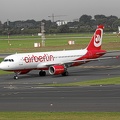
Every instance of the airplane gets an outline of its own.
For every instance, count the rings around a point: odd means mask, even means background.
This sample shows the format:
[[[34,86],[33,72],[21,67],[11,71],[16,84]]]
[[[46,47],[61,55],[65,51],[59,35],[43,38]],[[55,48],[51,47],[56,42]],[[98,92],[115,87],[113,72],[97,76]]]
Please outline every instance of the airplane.
[[[67,70],[67,68],[75,66],[80,66],[78,65],[84,64],[88,62],[102,59],[104,58],[98,58],[106,54],[106,50],[102,50],[101,48],[102,42],[103,32],[104,26],[102,25],[98,25],[100,26],[97,26],[96,30],[88,45],[85,49],[75,50],[65,50],[61,51],[43,52],[25,53],[18,53],[5,57],[3,61],[0,64],[0,69],[6,71],[11,71],[15,73],[14,78],[14,79],[18,79],[18,75],[23,74],[25,74],[31,71],[32,70],[40,70],[39,75],[42,76],[46,76],[46,70],[48,70],[51,75],[57,75],[61,74],[63,76],[68,76],[69,74]]]

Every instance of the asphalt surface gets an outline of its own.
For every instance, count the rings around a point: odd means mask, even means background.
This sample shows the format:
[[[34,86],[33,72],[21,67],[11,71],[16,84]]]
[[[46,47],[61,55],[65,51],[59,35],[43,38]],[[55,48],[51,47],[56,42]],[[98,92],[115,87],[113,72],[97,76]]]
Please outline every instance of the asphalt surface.
[[[1,89],[0,98],[0,111],[50,111],[48,112],[57,111],[113,111],[120,111],[120,86],[101,86],[79,87],[67,87],[63,88],[41,87],[36,87],[25,89],[24,90],[24,86],[20,88],[13,88],[13,86],[8,86],[10,87],[5,87]]]
[[[33,71],[26,75],[19,76],[19,77],[18,81],[13,79],[13,74],[5,75],[0,76],[0,111],[54,111],[108,111],[106,112],[112,111],[112,112],[116,111],[120,112],[120,85],[110,85],[102,86],[104,85],[96,86],[72,87],[42,87],[39,85],[45,85],[49,83],[66,83],[73,82],[90,80],[99,79],[103,78],[120,77],[120,59],[109,59],[107,60],[97,61],[91,62],[81,66],[73,68],[68,69],[69,73],[69,76],[64,77],[60,75],[55,76],[51,76],[47,73],[47,77],[39,77],[38,75],[38,71]]]

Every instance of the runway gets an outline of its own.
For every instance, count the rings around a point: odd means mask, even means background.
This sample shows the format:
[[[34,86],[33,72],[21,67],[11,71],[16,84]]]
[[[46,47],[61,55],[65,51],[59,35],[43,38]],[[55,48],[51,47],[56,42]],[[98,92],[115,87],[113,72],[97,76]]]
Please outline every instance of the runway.
[[[19,88],[14,88],[11,86],[8,88],[0,89],[1,90],[0,97],[0,111],[44,111],[53,112],[53,111],[57,112],[70,111],[68,112],[75,111],[89,111],[93,112],[100,111],[107,111],[111,112],[120,111],[120,86],[99,86],[79,87],[62,87],[58,88],[52,87],[38,87],[28,88],[24,89],[23,87]]]
[[[18,80],[14,80],[13,78],[13,74],[3,75],[0,76],[0,111],[54,111],[103,111],[112,112],[116,111],[120,112],[120,85],[93,86],[75,87],[45,87],[46,84],[51,83],[65,83],[81,81],[98,79],[116,77],[120,77],[120,59],[111,59],[109,60],[97,61],[91,62],[81,66],[73,68],[68,69],[69,73],[69,76],[63,77],[61,75],[55,76],[51,76],[47,73],[47,77],[39,77],[38,75],[38,71],[33,71],[31,72],[27,75],[20,76]],[[44,87],[39,86],[42,84]]]

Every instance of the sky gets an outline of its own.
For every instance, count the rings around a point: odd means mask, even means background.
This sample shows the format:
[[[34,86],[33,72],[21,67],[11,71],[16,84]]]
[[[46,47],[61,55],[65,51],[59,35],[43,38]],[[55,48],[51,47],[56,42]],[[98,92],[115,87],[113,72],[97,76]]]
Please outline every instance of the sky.
[[[47,16],[51,16],[53,14],[60,17],[55,17],[55,21],[58,20],[63,20],[72,21],[75,19],[79,19],[82,15],[86,14],[87,15],[92,15],[90,16],[94,17],[94,15],[102,14],[108,16],[113,15],[118,17],[119,19],[120,17],[120,0],[0,0],[0,20],[2,23],[7,21],[7,18],[9,21],[26,20],[31,20],[33,19],[37,21],[40,21],[44,19],[49,20],[49,19],[52,20],[52,18]],[[60,15],[62,16],[59,16]]]

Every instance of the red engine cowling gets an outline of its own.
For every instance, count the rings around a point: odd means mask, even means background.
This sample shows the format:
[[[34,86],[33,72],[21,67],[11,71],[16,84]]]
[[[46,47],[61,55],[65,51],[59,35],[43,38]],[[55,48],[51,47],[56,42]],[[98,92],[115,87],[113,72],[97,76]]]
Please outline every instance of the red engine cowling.
[[[52,75],[58,75],[64,73],[65,69],[63,65],[53,65],[55,66],[50,66],[49,69],[49,73]]]

